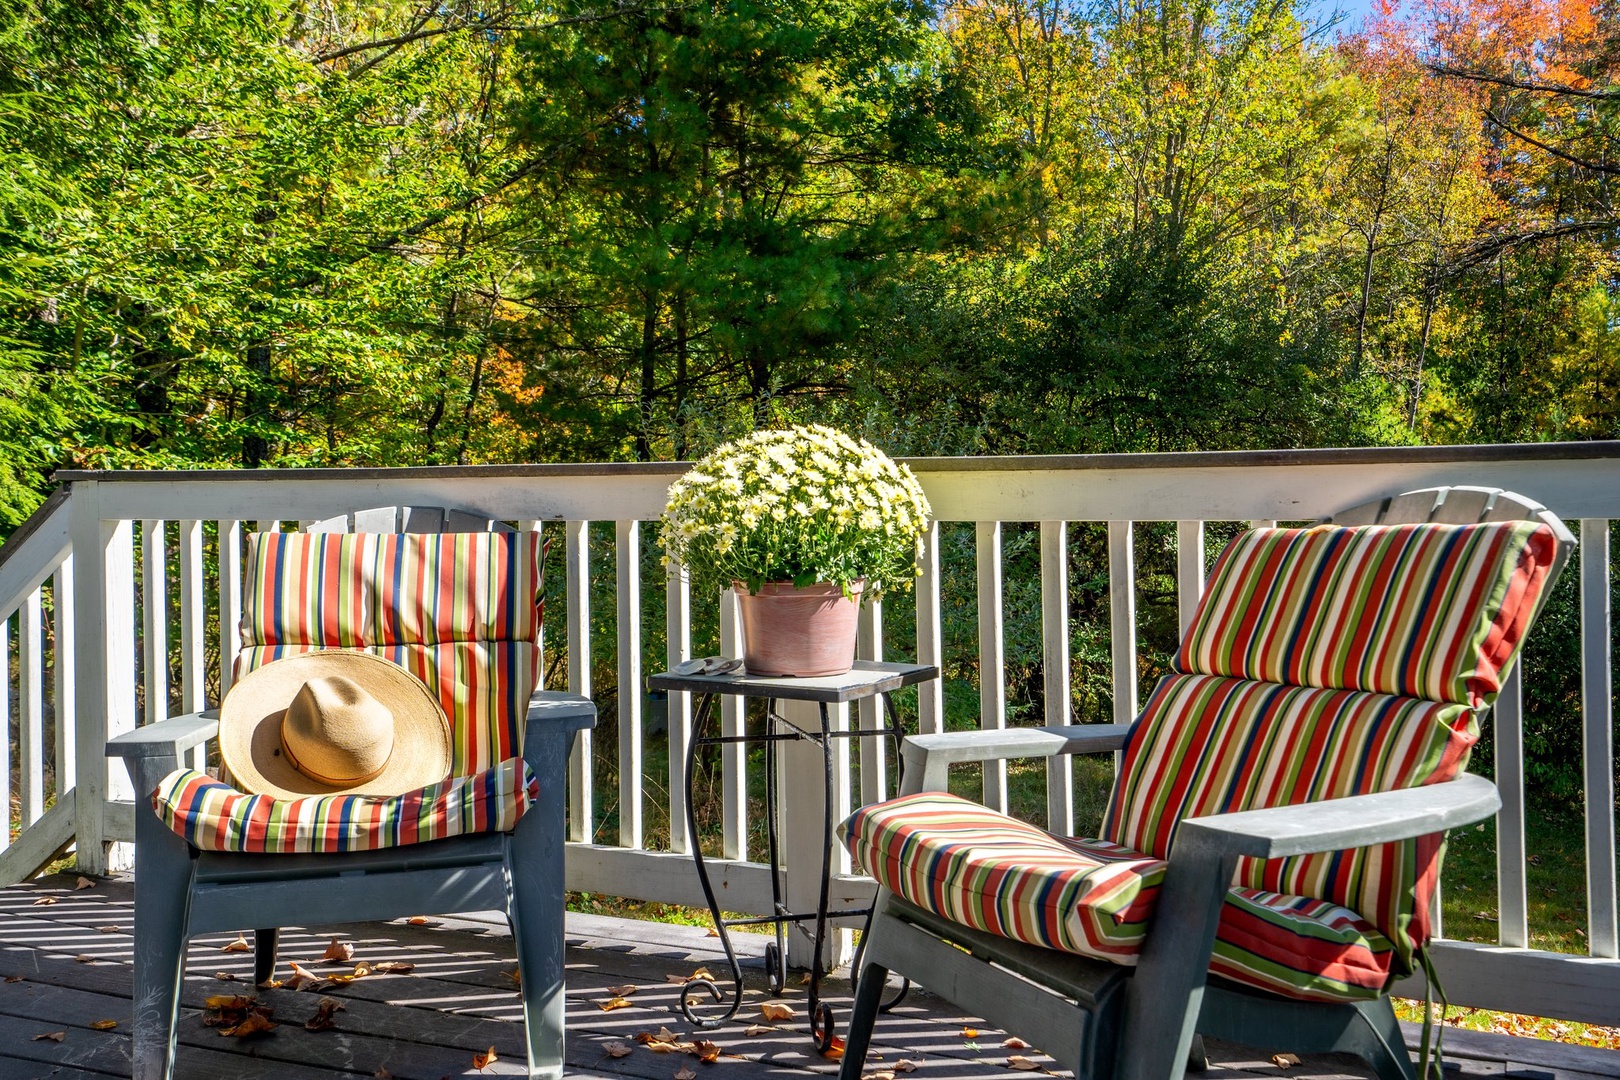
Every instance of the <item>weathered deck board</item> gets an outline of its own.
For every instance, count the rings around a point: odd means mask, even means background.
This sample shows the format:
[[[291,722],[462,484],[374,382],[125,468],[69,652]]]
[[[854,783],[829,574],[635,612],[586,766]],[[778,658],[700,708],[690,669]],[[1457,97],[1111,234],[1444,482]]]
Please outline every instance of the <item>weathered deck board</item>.
[[[181,1001],[179,1076],[332,1080],[373,1076],[380,1068],[401,1079],[517,1074],[522,1045],[511,942],[503,921],[485,913],[415,924],[391,923],[283,932],[281,976],[293,959],[320,973],[339,974],[351,969],[317,962],[333,934],[354,945],[356,959],[407,961],[417,966],[409,975],[375,975],[322,991],[343,1000],[336,1031],[308,1032],[301,1025],[316,1010],[316,993],[251,989],[251,955],[221,950],[229,934],[194,941]],[[72,878],[53,878],[0,892],[0,978],[0,1041],[0,1080],[50,1076],[76,1080],[128,1075],[132,887],[113,879],[75,892]],[[666,981],[702,966],[723,973],[717,943],[700,929],[569,915],[569,1076],[668,1080],[690,1058],[656,1055],[639,1046],[627,1057],[610,1057],[603,1044],[666,1026],[685,1035],[690,1029],[677,1012],[679,987]],[[916,993],[880,1023],[874,1069],[906,1057],[918,1065],[914,1080],[1009,1080],[1002,1034],[985,1029],[971,1041],[962,1032],[972,1022],[941,1000]],[[1620,1080],[1620,1053],[1451,1030],[1446,1043],[1454,1076],[1530,1080]],[[721,1063],[699,1069],[704,1080],[810,1080],[836,1072],[836,1064],[814,1054],[804,1028],[804,988],[793,985],[785,998],[802,1015],[763,1034],[748,1037],[738,1022],[702,1034],[722,1046]],[[201,1007],[210,994],[256,992],[282,1025],[273,1035],[246,1043],[223,1037],[201,1023]],[[1214,1045],[1212,1080],[1284,1076],[1263,1051]],[[1286,1072],[1290,1080],[1331,1080],[1368,1075],[1354,1059],[1317,1056]],[[734,939],[747,967],[760,971],[765,937],[741,934]],[[840,1024],[848,1019],[848,984],[834,979],[827,988]],[[602,1011],[610,986],[636,985],[629,1008]],[[755,1023],[764,992],[752,989],[740,1019]],[[494,1046],[498,1057],[482,1074],[473,1068],[472,1058]],[[90,1024],[107,1018],[120,1021],[113,1031],[95,1031]],[[66,1031],[63,1043],[32,1038],[46,1031]]]

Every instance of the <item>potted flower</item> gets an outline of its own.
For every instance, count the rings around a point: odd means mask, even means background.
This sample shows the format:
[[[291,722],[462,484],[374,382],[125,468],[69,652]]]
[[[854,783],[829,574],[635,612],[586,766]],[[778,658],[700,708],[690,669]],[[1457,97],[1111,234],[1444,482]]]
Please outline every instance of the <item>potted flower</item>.
[[[822,425],[756,432],[721,446],[672,485],[660,530],[667,558],[687,567],[696,588],[717,590],[732,586],[740,598],[747,670],[753,675],[838,675],[852,668],[859,599],[893,588],[908,589],[916,575],[916,559],[931,508],[913,473],[870,444]]]

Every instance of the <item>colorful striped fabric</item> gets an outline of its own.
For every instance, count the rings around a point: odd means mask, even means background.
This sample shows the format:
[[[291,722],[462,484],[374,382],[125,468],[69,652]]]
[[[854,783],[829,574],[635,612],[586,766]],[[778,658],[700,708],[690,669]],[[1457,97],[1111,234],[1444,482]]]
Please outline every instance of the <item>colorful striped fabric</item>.
[[[1104,821],[1103,835],[1114,843],[1160,858],[1167,856],[1177,823],[1185,818],[1400,789],[1449,780],[1461,771],[1478,736],[1475,711],[1467,706],[1348,691],[1289,686],[1204,675],[1171,675],[1160,681],[1132,729]],[[1323,900],[1349,909],[1393,942],[1404,972],[1429,934],[1429,902],[1439,870],[1441,839],[1432,836],[1402,843],[1276,860],[1242,860],[1235,880],[1240,886]]]
[[[1135,964],[1158,898],[1166,862],[1104,841],[1062,838],[955,796],[935,792],[904,796],[860,809],[843,827],[842,836],[854,859],[884,886],[910,902],[960,924],[1027,943],[1128,966]],[[1210,972],[1241,984],[1309,1000],[1356,1000],[1376,997],[1388,981],[1394,948],[1383,935],[1348,909],[1323,901],[1247,888],[1233,888],[1222,913]]]
[[[1235,538],[1220,555],[1182,644],[1177,667],[1182,672],[1233,676],[1266,682],[1366,691],[1472,705],[1491,703],[1529,625],[1558,549],[1553,531],[1543,523],[1515,521],[1459,525],[1432,524],[1251,530]]]
[[[959,923],[1027,943],[1133,965],[1164,874],[1165,862],[1104,842],[1057,837],[1028,824],[946,793],[924,792],[862,807],[841,827],[841,834],[855,861],[885,887],[909,901]]]
[[[153,807],[167,826],[196,847],[204,850],[279,854],[356,852],[396,847],[466,834],[512,830],[539,794],[539,782],[522,758],[513,757],[475,775],[455,777],[393,798],[339,795],[283,800],[269,796],[245,794],[201,772],[182,768],[167,776],[152,796]]]
[[[330,647],[365,649],[400,663],[438,691],[453,732],[453,775],[476,774],[517,753],[527,701],[538,680],[544,547],[539,533],[352,534],[259,533],[249,537],[247,580],[237,677],[279,657]]]

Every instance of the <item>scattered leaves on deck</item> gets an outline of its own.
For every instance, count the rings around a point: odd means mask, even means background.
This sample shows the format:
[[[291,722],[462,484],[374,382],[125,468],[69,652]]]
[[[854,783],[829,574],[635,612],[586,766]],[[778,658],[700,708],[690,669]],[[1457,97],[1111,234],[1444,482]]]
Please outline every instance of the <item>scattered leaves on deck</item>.
[[[98,928],[100,933],[107,934],[124,932],[123,928],[118,926],[109,925]]]
[[[90,1026],[93,1030],[102,1031],[114,1030],[118,1025],[119,1021],[115,1019],[103,1019],[92,1022]]]
[[[895,1080],[895,1073],[891,1070],[874,1070],[862,1074],[861,1080]]]
[[[430,919],[424,916],[416,916],[408,919],[407,924],[413,926],[432,927],[436,927],[442,924],[442,920],[436,920]]]
[[[19,975],[9,975],[4,978],[4,983],[14,983],[24,981],[26,976],[18,974]]]
[[[393,1074],[383,1066],[379,1066],[377,1070],[373,1073],[373,1077],[379,1080],[393,1080]]]
[[[81,954],[74,957],[76,962],[84,964],[93,964],[97,962],[97,958],[86,954]]]
[[[406,974],[414,971],[416,965],[410,962],[394,961],[380,962],[369,966],[370,971],[380,973]],[[357,969],[356,976],[360,974]]]
[[[328,980],[321,976],[318,976],[294,961],[290,964],[292,976],[283,982],[283,987],[296,992],[325,986]]]
[[[343,942],[334,937],[321,957],[321,962],[338,963],[346,963],[353,959],[354,947],[351,943]]]
[[[692,1044],[694,1053],[700,1061],[707,1063],[715,1063],[721,1055],[721,1048],[718,1044],[708,1040],[697,1040]]]
[[[844,1039],[836,1036],[831,1036],[827,1047],[819,1051],[823,1058],[834,1061],[841,1061],[845,1055],[846,1044]]]
[[[273,1011],[271,1007],[259,1004],[256,995],[216,995],[206,998],[202,1023],[206,1026],[219,1028],[221,1036],[243,1038],[269,1033],[278,1025],[272,1021]]]
[[[760,1004],[759,1008],[763,1018],[767,1021],[773,1022],[793,1019],[796,1015],[795,1011],[791,1006],[776,1002],[766,1002]]]
[[[976,1039],[980,1033],[978,1029],[971,1027],[964,1027],[959,1034],[965,1039]]]
[[[899,1073],[910,1073],[916,1071],[918,1067],[916,1063],[909,1059],[903,1058],[896,1061],[893,1067],[894,1072]]]
[[[1041,1068],[1038,1063],[1026,1057],[1018,1055],[1011,1055],[1006,1060],[1006,1064],[1009,1069],[1020,1071],[1035,1071]]]
[[[76,880],[74,891],[78,891],[88,889],[95,888],[97,883],[93,880],[87,877],[79,876]]]
[[[213,978],[219,981],[238,981],[239,977],[236,973],[225,971],[218,971],[213,974]]]
[[[330,1030],[336,1027],[334,1012],[345,1009],[345,1005],[339,999],[327,996],[321,996],[318,1001],[316,1012],[304,1025],[307,1030],[314,1031]]]
[[[636,993],[639,988],[637,984],[623,984],[623,985],[608,987],[607,992],[611,995],[617,997],[628,997]]]
[[[1008,1049],[1026,1049],[1030,1048],[1031,1044],[1024,1040],[1013,1035],[1002,1042],[1002,1047]]]
[[[695,1080],[697,1072],[688,1065],[683,1065],[673,1076],[673,1080]]]
[[[630,1055],[633,1049],[630,1044],[617,1040],[602,1043],[603,1050],[609,1057],[620,1058]]]
[[[1301,1059],[1296,1055],[1291,1053],[1277,1053],[1270,1057],[1271,1064],[1284,1069],[1301,1064]]]
[[[58,902],[58,898],[54,896],[42,896],[33,901],[32,906],[42,906],[53,905]]]
[[[494,1046],[490,1046],[487,1051],[481,1054],[475,1054],[473,1058],[473,1067],[481,1072],[491,1064],[498,1060],[496,1050]]]
[[[744,1031],[744,1035],[751,1037],[773,1032],[778,1031],[775,1027],[759,1024],[748,1026]]]
[[[33,1036],[31,1041],[39,1041],[46,1040],[60,1043],[65,1040],[66,1032],[64,1029],[59,1031],[42,1033]]]
[[[253,952],[253,945],[247,941],[244,934],[239,932],[237,938],[233,941],[221,947],[221,951],[226,952]]]
[[[621,996],[615,996],[606,1001],[598,1003],[599,1009],[606,1012],[629,1007],[632,1007],[633,1003]]]

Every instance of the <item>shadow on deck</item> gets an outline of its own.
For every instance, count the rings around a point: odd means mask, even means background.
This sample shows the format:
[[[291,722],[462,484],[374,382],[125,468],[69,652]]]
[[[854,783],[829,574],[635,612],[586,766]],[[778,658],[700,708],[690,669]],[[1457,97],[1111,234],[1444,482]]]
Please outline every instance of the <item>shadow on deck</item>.
[[[334,933],[285,931],[278,977],[288,976],[287,960],[297,960],[324,976],[348,973],[353,966],[317,963],[333,935],[353,945],[355,961],[413,963],[410,973],[372,975],[321,991],[343,1001],[333,1030],[311,1032],[302,1025],[317,1012],[318,993],[252,989],[250,953],[221,951],[229,936],[199,938],[192,945],[182,1007],[178,1077],[315,1080],[393,1076],[402,1080],[522,1074],[520,1012],[513,977],[516,967],[505,923],[490,915],[464,918],[345,926]],[[56,876],[0,892],[0,1080],[59,1076],[76,1080],[129,1075],[132,888],[128,880],[107,880],[77,891],[74,876]],[[678,986],[670,981],[706,965],[719,975],[724,965],[715,940],[699,929],[570,914],[568,924],[569,1076],[669,1080],[688,1066],[703,1080],[788,1080],[835,1073],[838,1065],[815,1054],[807,1033],[803,988],[793,986],[783,1000],[796,1008],[796,1019],[766,1026],[758,1010],[764,991],[751,992],[738,1021],[699,1035],[718,1043],[723,1055],[713,1065],[633,1044],[633,1036],[665,1026],[687,1038],[691,1029],[677,1012]],[[1003,1033],[984,1028],[969,1039],[963,1029],[979,1026],[941,1000],[916,991],[879,1025],[868,1075],[906,1058],[916,1064],[911,1080],[1010,1079],[1009,1053],[1050,1066],[1035,1050],[1005,1050]],[[1447,1034],[1448,1070],[1461,1077],[1504,1076],[1535,1080],[1620,1079],[1620,1053],[1454,1029]],[[1309,1080],[1368,1075],[1353,1058],[1317,1055],[1285,1070],[1270,1063],[1271,1051],[1212,1044],[1210,1079],[1260,1077]],[[256,992],[281,1026],[251,1041],[225,1037],[200,1022],[205,997]],[[763,984],[763,938],[744,934],[737,943]],[[848,984],[834,980],[828,990],[841,1029],[848,1017]],[[613,988],[632,984],[629,1007],[603,1011]],[[607,1044],[630,1042],[631,1053],[614,1058]],[[473,1061],[493,1048],[497,1057],[481,1071]],[[748,1036],[750,1025],[771,1027]],[[93,1025],[117,1020],[109,1031]]]

